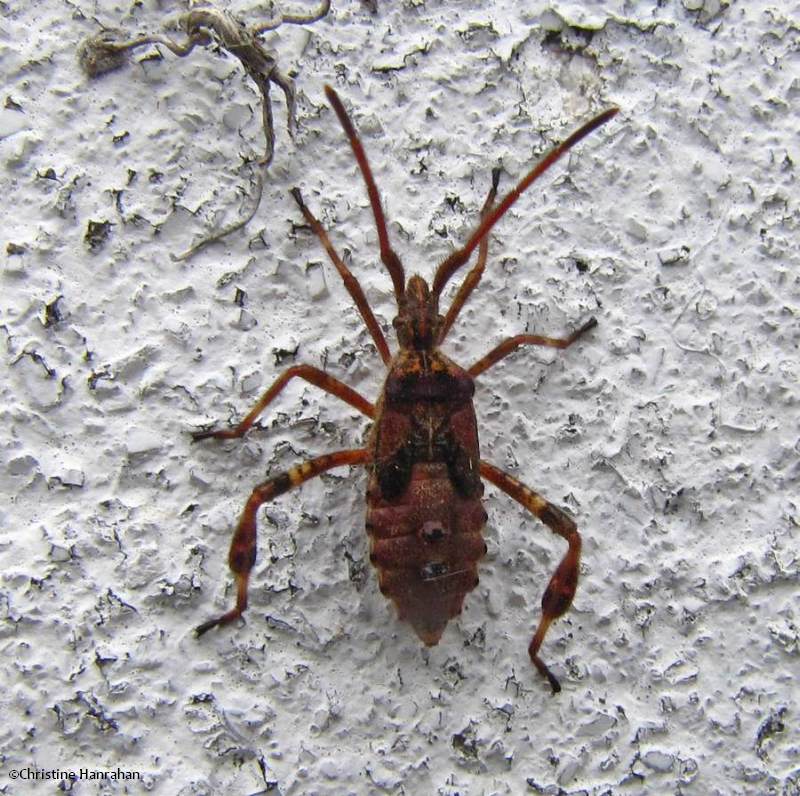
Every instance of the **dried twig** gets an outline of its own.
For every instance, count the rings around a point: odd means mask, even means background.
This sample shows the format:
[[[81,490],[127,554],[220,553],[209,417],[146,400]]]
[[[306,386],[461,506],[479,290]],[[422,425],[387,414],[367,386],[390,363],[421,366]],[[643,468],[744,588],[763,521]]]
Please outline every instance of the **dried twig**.
[[[180,254],[176,255],[171,254],[170,258],[174,261],[184,261],[189,259],[209,245],[222,239],[244,227],[254,216],[259,206],[263,192],[265,173],[266,169],[262,167],[257,170],[255,177],[255,186],[251,199],[251,209],[238,220],[214,233],[208,235]]]
[[[247,26],[232,15],[209,6],[197,7],[178,17],[178,27],[188,36],[184,42],[177,42],[163,34],[143,35],[127,40],[119,30],[107,29],[83,42],[78,51],[79,62],[88,76],[94,78],[122,67],[127,63],[127,54],[136,48],[156,44],[162,45],[179,57],[186,57],[198,45],[214,44],[238,58],[248,75],[256,84],[261,95],[265,150],[257,164],[260,168],[255,191],[253,209],[237,222],[207,237],[175,259],[186,259],[207,245],[240,229],[248,223],[257,210],[263,189],[264,172],[273,159],[275,138],[269,86],[274,83],[283,91],[287,106],[287,129],[292,138],[296,127],[295,92],[293,80],[278,69],[276,55],[266,50],[259,38],[263,33],[271,31],[285,24],[310,24],[326,16],[330,8],[330,0],[321,0],[319,7],[307,15],[281,14],[267,21]]]

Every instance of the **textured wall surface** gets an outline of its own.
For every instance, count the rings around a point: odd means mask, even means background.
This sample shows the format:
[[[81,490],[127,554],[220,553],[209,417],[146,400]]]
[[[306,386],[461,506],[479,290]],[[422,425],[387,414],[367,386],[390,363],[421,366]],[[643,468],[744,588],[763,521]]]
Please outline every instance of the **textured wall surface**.
[[[795,3],[688,0],[609,3],[424,0],[335,1],[329,17],[309,27],[282,28],[264,39],[298,84],[298,135],[287,135],[283,97],[275,91],[276,151],[259,211],[244,231],[182,263],[170,259],[210,229],[234,221],[252,189],[252,160],[263,151],[259,97],[237,60],[209,45],[180,60],[161,46],[138,50],[127,67],[91,81],[78,68],[76,46],[102,26],[153,32],[182,5],[154,0],[6,0],[0,30],[5,100],[0,112],[3,212],[0,317],[3,344],[0,540],[1,789],[6,794],[60,793],[57,781],[20,781],[27,771],[139,772],[142,782],[78,780],[71,793],[246,794],[795,794],[799,793],[798,399],[800,7]],[[387,333],[395,311],[363,185],[322,88],[335,84],[361,132],[385,201],[392,239],[410,271],[425,275],[472,230],[496,165],[507,190],[550,145],[613,103],[622,113],[577,147],[518,202],[493,233],[486,277],[452,333],[445,352],[467,366],[505,337],[525,331],[559,335],[594,314],[600,324],[569,351],[522,350],[480,378],[476,395],[484,456],[574,513],[585,540],[581,583],[572,611],[554,626],[542,651],[564,686],[554,698],[526,657],[543,590],[565,544],[494,488],[486,487],[488,555],[461,619],[450,623],[439,646],[426,650],[378,591],[363,532],[365,473],[339,469],[264,507],[247,621],[196,640],[191,628],[233,603],[226,557],[232,527],[253,485],[310,456],[362,443],[368,425],[353,409],[303,383],[292,384],[244,441],[191,443],[188,431],[242,416],[278,374],[293,363],[313,363],[374,399],[384,372],[359,315],[287,192],[298,185],[359,278]],[[249,23],[265,16],[268,4],[240,1],[229,7]]]

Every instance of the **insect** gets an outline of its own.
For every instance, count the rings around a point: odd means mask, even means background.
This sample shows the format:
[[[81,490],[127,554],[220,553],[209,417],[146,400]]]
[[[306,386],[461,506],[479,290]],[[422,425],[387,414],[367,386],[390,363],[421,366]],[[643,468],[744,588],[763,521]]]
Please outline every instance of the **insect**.
[[[339,451],[308,460],[257,485],[245,505],[231,544],[228,560],[238,589],[234,608],[198,626],[197,636],[238,619],[247,608],[249,575],[256,559],[257,511],[262,504],[336,467],[360,465],[368,469],[366,528],[370,541],[370,559],[377,571],[380,591],[395,604],[400,619],[409,622],[424,645],[437,644],[449,620],[460,614],[465,597],[478,583],[477,564],[487,551],[481,534],[488,517],[481,500],[484,479],[509,495],[569,544],[544,593],[541,617],[528,649],[532,662],[556,694],[561,685],[538,654],[550,624],[568,610],[576,591],[581,543],[576,524],[566,513],[510,475],[481,459],[473,400],[475,379],[515,350],[530,344],[565,349],[598,324],[593,317],[564,339],[522,334],[505,340],[470,367],[463,369],[444,356],[439,348],[481,277],[488,257],[488,232],[534,181],[579,141],[612,118],[619,110],[612,107],[591,120],[550,151],[499,203],[495,204],[500,170],[493,171],[491,188],[483,206],[480,222],[464,246],[456,250],[437,267],[431,287],[417,274],[406,280],[403,265],[390,243],[380,198],[362,143],[337,93],[327,85],[325,93],[343,128],[364,179],[377,230],[381,259],[391,276],[398,312],[393,322],[399,348],[394,356],[357,280],[336,252],[325,230],[306,205],[297,187],[291,192],[305,220],[321,242],[363,318],[388,372],[381,395],[375,404],[324,371],[305,363],[288,368],[269,388],[245,418],[234,428],[196,432],[193,440],[241,438],[290,381],[298,377],[339,398],[373,420],[369,441],[365,448]],[[445,315],[440,315],[439,300],[447,283],[478,248],[477,262],[466,275]]]

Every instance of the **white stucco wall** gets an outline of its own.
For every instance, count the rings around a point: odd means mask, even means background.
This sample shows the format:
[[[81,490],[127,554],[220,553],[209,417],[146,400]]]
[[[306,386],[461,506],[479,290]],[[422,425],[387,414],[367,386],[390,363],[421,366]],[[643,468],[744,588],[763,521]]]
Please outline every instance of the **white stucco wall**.
[[[796,3],[754,2],[379,2],[375,16],[357,0],[336,0],[329,18],[306,29],[282,29],[266,39],[297,80],[300,129],[294,142],[286,135],[283,99],[275,92],[276,154],[259,212],[245,231],[181,264],[170,260],[208,228],[234,219],[250,174],[241,162],[262,152],[259,98],[236,60],[203,47],[184,60],[141,52],[129,67],[90,83],[77,67],[76,45],[102,25],[153,31],[178,3],[9,0],[0,25],[5,101],[0,113],[3,213],[0,325],[3,341],[0,557],[1,787],[6,794],[57,793],[57,783],[13,780],[24,768],[141,772],[143,783],[77,781],[71,793],[246,794],[797,794],[800,787],[798,593],[798,126],[800,9]],[[487,486],[489,553],[462,619],[450,624],[439,646],[426,651],[377,590],[363,529],[365,474],[338,470],[265,507],[247,622],[196,640],[191,628],[233,601],[225,557],[232,527],[253,484],[307,457],[361,443],[367,426],[354,410],[304,384],[292,385],[244,442],[190,444],[189,430],[241,416],[280,372],[294,362],[313,363],[375,398],[384,373],[363,324],[287,192],[298,185],[361,281],[381,321],[388,327],[395,310],[362,183],[321,87],[335,84],[362,134],[385,202],[392,238],[409,271],[426,275],[473,227],[495,165],[507,190],[545,148],[612,103],[622,111],[523,197],[493,233],[486,276],[445,349],[465,366],[520,330],[558,335],[593,314],[600,325],[569,352],[521,351],[479,380],[482,455],[574,512],[585,540],[582,579],[572,612],[553,627],[542,652],[564,685],[555,698],[530,665],[526,651],[545,585],[565,545],[502,494]],[[110,222],[110,235],[94,252],[83,239],[90,222]],[[229,7],[252,22],[259,11],[239,1]]]

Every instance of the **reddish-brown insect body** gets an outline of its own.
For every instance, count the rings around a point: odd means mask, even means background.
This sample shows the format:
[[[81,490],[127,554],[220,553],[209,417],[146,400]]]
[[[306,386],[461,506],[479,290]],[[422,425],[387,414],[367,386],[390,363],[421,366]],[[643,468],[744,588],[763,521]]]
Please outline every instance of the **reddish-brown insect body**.
[[[247,607],[248,577],[256,559],[256,520],[258,508],[267,501],[337,466],[364,465],[369,469],[366,528],[370,538],[370,559],[377,570],[381,591],[395,603],[400,618],[409,622],[425,645],[437,644],[449,620],[461,612],[465,596],[478,585],[477,564],[487,550],[482,535],[487,516],[482,504],[483,478],[508,494],[569,543],[568,549],[544,592],[541,617],[528,649],[531,660],[556,693],[561,687],[538,653],[550,624],[569,609],[577,584],[581,540],[573,519],[528,487],[480,458],[477,425],[473,402],[476,378],[516,349],[529,344],[566,348],[597,323],[591,318],[565,339],[523,334],[504,341],[466,370],[447,359],[438,349],[480,279],[487,260],[489,231],[532,182],[581,139],[614,116],[618,110],[613,107],[591,120],[550,152],[495,206],[499,169],[495,171],[480,223],[468,241],[440,264],[430,287],[421,276],[410,276],[406,285],[404,268],[390,244],[380,199],[363,147],[337,94],[328,86],[325,92],[345,131],[365,181],[377,229],[382,260],[392,279],[398,310],[394,323],[400,351],[393,355],[357,280],[335,251],[326,233],[295,188],[292,193],[309,226],[321,241],[355,303],[389,372],[376,405],[323,371],[308,365],[293,366],[279,377],[242,422],[233,429],[195,433],[194,439],[241,437],[292,378],[299,377],[340,398],[374,420],[368,447],[318,456],[264,482],[254,489],[242,514],[231,545],[229,563],[237,582],[236,607],[196,628],[198,635],[239,618]],[[443,287],[477,247],[478,260],[465,278],[444,317],[438,310]]]
[[[470,375],[435,350],[403,350],[392,362],[370,442],[374,464],[367,492],[368,507],[366,525],[371,541],[371,561],[377,567],[381,592],[394,601],[400,618],[409,622],[425,645],[436,645],[448,621],[460,613],[465,596],[478,583],[477,563],[487,550],[481,534],[487,517],[481,501],[483,486],[479,474],[479,451],[476,419],[473,405],[474,383]],[[409,289],[428,294],[427,285],[416,276],[409,281]]]

